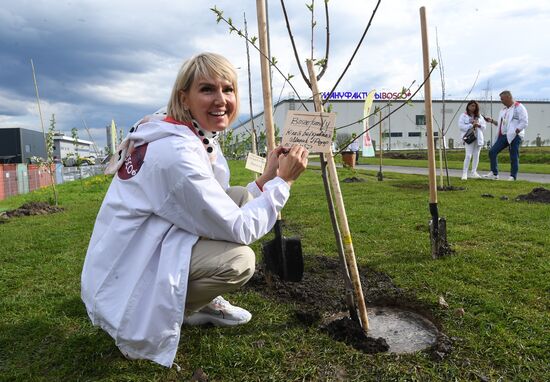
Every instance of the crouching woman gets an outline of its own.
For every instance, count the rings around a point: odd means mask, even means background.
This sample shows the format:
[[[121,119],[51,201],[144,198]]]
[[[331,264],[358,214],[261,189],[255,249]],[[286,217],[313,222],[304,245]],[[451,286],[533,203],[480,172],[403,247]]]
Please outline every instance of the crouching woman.
[[[250,279],[255,270],[255,255],[247,245],[269,232],[289,197],[290,187],[307,166],[308,151],[297,145],[286,151],[279,147],[269,154],[265,172],[256,180],[245,187],[229,187],[229,168],[217,142],[218,135],[230,126],[237,116],[239,102],[236,70],[223,56],[204,52],[184,62],[177,76],[164,118],[151,120],[131,129],[107,170],[115,175],[98,213],[81,275],[81,295],[92,323],[102,328],[113,337],[122,353],[130,359],[149,359],[165,366],[171,366],[177,350],[182,324],[194,325],[208,323],[223,326],[243,324],[251,320],[251,314],[244,309],[232,305],[220,295],[236,290]]]

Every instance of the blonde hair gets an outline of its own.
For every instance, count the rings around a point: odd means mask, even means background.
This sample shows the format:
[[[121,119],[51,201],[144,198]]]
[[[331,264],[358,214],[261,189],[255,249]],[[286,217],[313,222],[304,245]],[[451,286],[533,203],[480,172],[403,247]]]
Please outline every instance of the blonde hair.
[[[239,99],[237,73],[233,65],[224,57],[218,54],[206,52],[194,56],[183,63],[176,78],[167,107],[167,115],[172,118],[178,121],[191,121],[192,117],[189,110],[185,108],[181,101],[181,92],[188,92],[195,80],[202,78],[225,79],[232,83],[236,101],[235,113],[229,121],[230,125],[237,117],[239,108]]]

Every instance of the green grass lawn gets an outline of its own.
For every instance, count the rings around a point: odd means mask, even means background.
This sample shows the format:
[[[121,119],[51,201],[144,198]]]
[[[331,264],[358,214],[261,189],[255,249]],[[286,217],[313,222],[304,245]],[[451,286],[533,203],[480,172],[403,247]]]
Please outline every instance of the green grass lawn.
[[[230,300],[250,310],[254,317],[248,325],[229,329],[184,327],[176,360],[182,371],[167,369],[147,361],[126,361],[108,335],[90,324],[80,297],[80,273],[95,217],[109,182],[108,178],[102,176],[59,186],[61,204],[65,212],[44,216],[15,218],[0,227],[0,381],[188,381],[196,368],[202,368],[211,381],[281,381],[460,380],[550,381],[549,363],[550,325],[550,205],[515,202],[514,197],[532,190],[538,184],[523,182],[496,182],[477,180],[454,183],[467,187],[465,191],[438,193],[440,213],[447,218],[448,236],[456,254],[440,260],[431,260],[427,224],[429,219],[427,177],[386,173],[383,183],[376,181],[375,172],[359,172],[365,183],[341,183],[359,265],[389,274],[395,284],[414,295],[427,306],[446,334],[453,339],[454,351],[442,361],[434,361],[424,352],[406,355],[377,354],[367,355],[332,339],[314,328],[299,325],[291,318],[292,306],[265,297],[249,289],[229,295]],[[294,232],[284,232],[301,236],[305,257],[316,255],[337,257],[319,170],[311,169],[293,186],[291,200],[282,214]],[[47,188],[0,202],[0,209],[14,208],[29,200],[46,200],[51,196]],[[233,184],[243,184],[253,179],[242,162],[232,162]],[[440,295],[451,305],[449,309],[441,309],[437,303]],[[454,314],[456,308],[464,308],[464,316]],[[352,173],[339,169],[342,179]],[[480,197],[485,193],[493,194],[494,198]],[[253,245],[259,254],[259,242]]]

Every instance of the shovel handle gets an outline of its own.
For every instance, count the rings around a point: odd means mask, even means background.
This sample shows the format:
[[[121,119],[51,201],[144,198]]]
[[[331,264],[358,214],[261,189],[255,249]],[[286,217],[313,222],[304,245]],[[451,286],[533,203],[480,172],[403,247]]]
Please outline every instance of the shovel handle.
[[[424,86],[425,100],[425,113],[427,137],[428,160],[429,180],[429,203],[437,203],[436,173],[435,158],[435,152],[433,134],[433,120],[432,105],[430,76],[430,65],[428,39],[426,15],[425,7],[421,7],[420,11],[421,31],[424,71],[425,82]]]

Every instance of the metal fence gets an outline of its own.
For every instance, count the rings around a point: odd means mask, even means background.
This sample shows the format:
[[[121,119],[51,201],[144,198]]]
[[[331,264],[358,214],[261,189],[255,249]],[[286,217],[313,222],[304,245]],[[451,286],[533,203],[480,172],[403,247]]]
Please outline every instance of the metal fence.
[[[46,168],[33,164],[0,164],[0,201],[10,196],[27,193],[39,188],[51,185],[52,177],[50,173]],[[65,167],[60,163],[51,165],[51,170],[53,174],[53,180],[58,184],[66,182],[89,177],[103,173],[105,165],[84,166],[76,167]]]
[[[68,167],[61,166],[62,168],[61,172],[62,178],[62,182],[66,182],[86,178],[104,173],[105,165],[94,165],[92,166]]]

